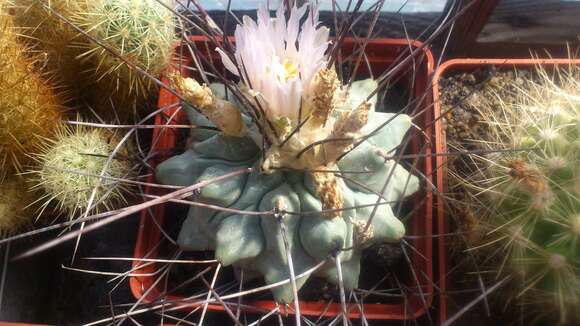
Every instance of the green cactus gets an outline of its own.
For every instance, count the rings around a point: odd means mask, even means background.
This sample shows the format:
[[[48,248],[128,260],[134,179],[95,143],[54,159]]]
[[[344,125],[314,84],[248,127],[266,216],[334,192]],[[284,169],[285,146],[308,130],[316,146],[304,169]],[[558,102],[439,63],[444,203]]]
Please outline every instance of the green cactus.
[[[175,24],[173,13],[169,10],[158,0],[97,0],[95,1],[86,1],[86,8],[75,13],[73,20],[76,24],[84,29],[91,37],[117,53],[131,64],[129,64],[112,54],[95,41],[89,41],[86,45],[86,51],[81,57],[87,60],[94,60],[95,73],[98,80],[104,79],[112,86],[112,90],[129,94],[146,95],[153,85],[152,81],[135,70],[131,65],[136,66],[154,76],[158,76],[170,62],[173,50],[172,46],[176,39]]]
[[[58,13],[66,19],[70,20],[75,12],[84,11],[85,1],[71,0],[19,0],[10,7],[14,15],[15,24],[20,27],[20,31],[23,36],[22,40],[27,42],[33,50],[43,55],[43,65],[46,71],[54,73],[58,80],[59,86],[65,86],[70,100],[75,99],[89,88],[87,74],[83,71],[90,70],[89,66],[83,66],[80,61],[75,58],[83,52],[77,45],[88,41],[69,24],[54,13]]]
[[[149,98],[157,89],[151,80],[134,69],[133,65],[153,76],[158,76],[170,64],[175,36],[175,23],[173,14],[157,0],[98,0],[94,1],[84,0],[20,0],[12,6],[17,22],[22,28],[22,33],[34,49],[46,56],[45,65],[47,70],[55,73],[60,84],[65,88],[73,106],[85,107],[90,106],[102,119],[109,120],[134,121],[135,113],[143,112]],[[82,29],[85,33],[79,33],[71,24]],[[109,49],[117,54],[112,54]]]
[[[128,177],[131,172],[131,166],[126,148],[118,152],[106,169],[105,165],[117,144],[117,137],[104,129],[76,127],[59,127],[54,141],[46,145],[42,152],[36,158],[40,166],[39,170],[35,172],[36,178],[36,188],[41,188],[45,194],[39,201],[45,201],[41,206],[41,210],[54,202],[58,210],[72,218],[78,213],[83,213],[88,207],[92,192],[96,189],[91,207],[96,211],[102,208],[110,209],[119,204],[125,202],[124,194],[128,188],[119,179]],[[104,169],[103,179],[99,177]]]
[[[498,139],[489,141],[489,149],[502,151],[481,158],[486,171],[482,173],[485,179],[477,177],[466,185],[469,190],[482,200],[489,216],[482,224],[485,233],[483,246],[491,249],[496,255],[501,275],[509,275],[518,280],[517,297],[528,303],[539,304],[537,311],[548,315],[556,312],[561,324],[577,325],[580,320],[580,313],[577,308],[580,304],[580,108],[578,76],[580,69],[571,67],[572,72],[561,71],[555,78],[540,70],[541,80],[522,93],[513,105],[507,105],[498,113],[484,112],[486,123],[496,130]]]
[[[391,205],[414,193],[419,187],[419,181],[393,160],[386,160],[377,151],[391,151],[399,145],[411,125],[409,116],[375,112],[371,109],[369,120],[362,133],[367,134],[388,120],[393,119],[381,131],[363,143],[337,163],[344,179],[338,178],[338,185],[342,189],[344,210],[341,217],[330,218],[322,212],[323,207],[311,173],[299,170],[279,171],[264,173],[260,170],[261,151],[250,137],[231,137],[217,131],[193,129],[190,136],[194,141],[185,152],[162,163],[156,168],[156,177],[161,183],[184,186],[211,179],[242,168],[254,167],[253,172],[203,187],[196,200],[208,204],[248,211],[269,211],[281,207],[286,211],[311,214],[302,216],[287,213],[280,221],[271,215],[254,216],[213,210],[199,207],[190,209],[178,239],[179,245],[186,250],[215,250],[215,257],[223,264],[244,270],[245,275],[262,275],[268,284],[288,279],[290,274],[280,223],[284,223],[295,274],[299,274],[311,268],[337,250],[350,248],[339,253],[345,288],[350,289],[357,287],[359,277],[361,252],[366,247],[376,243],[397,242],[405,235],[404,225],[395,216]],[[293,300],[292,285],[288,284],[271,289],[277,302],[289,303]],[[336,264],[329,260],[316,274],[338,284]],[[206,117],[186,107],[190,122],[195,125],[212,125]],[[363,89],[357,81],[350,92],[350,99],[362,98],[377,86],[372,82],[366,94],[358,94]],[[385,204],[379,206],[368,230],[364,229],[378,199],[380,193]],[[297,287],[301,288],[309,277],[295,280]],[[211,85],[215,94],[223,94],[216,85]],[[382,188],[388,177],[389,181],[384,193]],[[252,128],[248,119],[244,117],[248,129]],[[370,173],[352,173],[360,170]],[[376,104],[376,96],[371,102]]]

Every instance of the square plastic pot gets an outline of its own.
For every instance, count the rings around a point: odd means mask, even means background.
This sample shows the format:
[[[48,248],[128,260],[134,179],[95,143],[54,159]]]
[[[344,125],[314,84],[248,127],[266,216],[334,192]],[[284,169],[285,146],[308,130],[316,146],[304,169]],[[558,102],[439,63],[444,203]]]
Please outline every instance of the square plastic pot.
[[[411,133],[410,152],[418,155],[413,164],[425,180],[424,184],[433,185],[436,181],[433,175],[434,132],[438,127],[439,122],[433,118],[439,115],[434,112],[432,94],[429,90],[434,62],[431,52],[422,46],[420,42],[403,39],[371,39],[365,50],[365,59],[361,61],[360,71],[368,71],[369,66],[375,76],[388,69],[392,69],[395,76],[413,86],[409,95],[410,99],[409,111],[415,118],[414,122],[421,128],[422,132],[415,130]],[[433,213],[433,193],[427,185],[422,192],[414,197],[416,210],[407,227],[409,235],[415,236],[408,240],[415,249],[408,252],[413,272],[401,277],[404,283],[410,290],[395,303],[384,304],[372,303],[364,303],[364,314],[367,319],[398,320],[415,319],[426,313],[431,307],[434,296],[434,269],[436,265],[433,249],[433,226],[436,225]],[[162,236],[160,228],[166,219],[173,218],[166,215],[166,205],[159,205],[142,213],[134,256],[133,275],[130,279],[130,284],[133,295],[143,303],[157,301],[164,297],[166,301],[179,301],[185,298],[165,293],[163,287],[164,281],[156,282],[157,264],[150,259],[158,258],[158,244]],[[152,149],[159,155],[149,163],[152,167],[169,157],[181,137],[179,128],[160,128],[154,128]],[[177,108],[181,105],[177,97],[162,88],[159,99],[159,107],[168,108],[156,117],[155,122],[156,126],[167,125],[188,125],[187,118]],[[341,303],[329,303],[321,301],[300,301],[301,315],[316,316],[332,316],[341,314]],[[204,37],[195,37],[190,40],[197,50],[196,55],[203,56],[214,65],[221,65],[219,59]],[[277,306],[276,302],[267,300],[255,301],[243,300],[247,311],[267,313]],[[360,40],[344,39],[341,50],[341,59],[359,55]],[[177,51],[181,51],[183,66],[189,66],[192,61],[188,51],[177,46]],[[349,318],[359,318],[361,314],[357,305],[348,306]],[[292,314],[292,304],[287,307],[279,306],[282,314]],[[225,310],[221,304],[208,304],[208,310]],[[164,194],[157,188],[146,188],[146,192],[157,195]],[[191,76],[191,70],[182,69],[182,75]],[[200,305],[193,303],[184,308],[190,310]],[[415,54],[412,59],[408,59],[411,51]],[[149,182],[155,182],[154,178],[150,176]]]
[[[472,72],[478,69],[484,69],[493,66],[502,68],[521,69],[533,69],[538,66],[548,67],[572,65],[580,65],[580,59],[529,59],[525,58],[503,59],[478,59],[469,58],[465,59],[453,59],[445,62],[439,66],[435,72],[432,82],[435,120],[441,121],[446,112],[442,111],[440,102],[441,96],[441,90],[439,86],[440,79],[447,77],[455,73],[468,72]],[[434,158],[435,168],[436,184],[439,185],[440,193],[435,200],[437,228],[439,234],[444,234],[448,231],[444,208],[445,204],[442,194],[445,194],[447,190],[447,183],[446,179],[447,171],[447,155],[436,155]],[[445,254],[446,250],[442,235],[437,243],[437,249],[439,261],[438,268],[438,284],[441,289],[446,289],[447,278],[449,269]],[[434,123],[435,147],[435,153],[448,153],[446,137],[441,123]],[[439,322],[445,321],[448,309],[445,290],[440,290],[438,301]]]

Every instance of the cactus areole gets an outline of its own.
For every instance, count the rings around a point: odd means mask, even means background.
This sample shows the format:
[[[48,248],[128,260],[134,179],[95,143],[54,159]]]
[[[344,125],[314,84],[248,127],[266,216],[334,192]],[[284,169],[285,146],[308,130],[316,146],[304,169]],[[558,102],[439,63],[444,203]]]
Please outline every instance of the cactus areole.
[[[418,190],[419,180],[391,158],[411,126],[411,118],[405,115],[375,112],[376,97],[366,98],[378,86],[374,80],[357,81],[349,88],[342,84],[333,68],[327,68],[328,28],[318,26],[318,13],[314,7],[292,8],[287,20],[282,7],[272,19],[265,8],[259,9],[257,23],[246,17],[235,32],[237,49],[232,56],[219,49],[225,67],[239,77],[243,98],[234,102],[224,99],[224,86],[220,84],[202,85],[191,79],[171,75],[172,84],[193,106],[184,106],[192,125],[215,127],[192,129],[189,144],[184,153],[171,158],[157,167],[156,177],[160,183],[185,186],[214,179],[245,168],[252,171],[205,185],[193,199],[206,206],[191,206],[177,241],[184,250],[214,250],[216,258],[225,266],[231,265],[244,272],[244,279],[262,276],[268,285],[288,279],[294,274],[298,290],[312,274],[305,272],[324,262],[313,274],[334,283],[340,282],[335,257],[340,261],[343,284],[348,290],[357,287],[360,271],[361,250],[373,244],[399,241],[405,234],[404,224],[392,213],[394,204]],[[271,289],[277,302],[287,303],[294,300],[292,281]],[[252,103],[261,108],[261,115],[255,110],[242,103]],[[300,24],[307,10],[309,17]],[[247,73],[238,73],[242,65]]]

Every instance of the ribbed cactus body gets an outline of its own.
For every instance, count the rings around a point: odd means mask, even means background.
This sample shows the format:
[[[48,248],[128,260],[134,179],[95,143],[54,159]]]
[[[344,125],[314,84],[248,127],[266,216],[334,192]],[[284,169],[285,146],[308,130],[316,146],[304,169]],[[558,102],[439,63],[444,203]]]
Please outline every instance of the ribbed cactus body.
[[[324,188],[324,177],[334,173],[323,173],[319,175],[304,170],[290,169],[262,171],[262,153],[252,138],[247,135],[243,137],[228,136],[218,131],[199,129],[193,129],[190,136],[193,141],[182,154],[169,159],[156,168],[156,179],[165,184],[185,186],[214,179],[244,168],[253,168],[252,172],[209,184],[202,188],[196,200],[205,204],[242,211],[272,212],[277,209],[286,212],[279,217],[268,214],[248,214],[198,207],[191,208],[181,230],[178,241],[180,246],[187,250],[215,250],[215,257],[224,265],[243,270],[246,280],[249,275],[262,276],[268,285],[290,278],[288,252],[292,256],[294,274],[302,274],[327,258],[329,260],[315,273],[335,284],[340,283],[336,264],[331,257],[335,253],[340,257],[343,283],[348,290],[357,287],[361,269],[360,260],[363,249],[374,244],[389,242],[396,243],[404,236],[405,226],[396,216],[392,206],[418,190],[420,181],[394,160],[387,160],[380,154],[392,151],[399,145],[411,126],[410,116],[374,112],[374,105],[367,125],[362,129],[363,134],[369,134],[385,122],[386,126],[338,162],[337,185],[341,194],[342,212],[325,213],[324,198],[332,188]],[[289,303],[294,299],[291,283],[271,289],[277,302]],[[208,119],[190,108],[185,108],[193,125],[213,126]],[[365,97],[377,84],[371,82],[371,90],[359,95],[360,82],[355,82],[350,97]],[[298,290],[304,285],[309,275],[295,280]],[[322,176],[322,187],[318,187],[316,178]],[[245,117],[248,129],[252,128],[250,120]],[[363,170],[369,173],[356,173]]]

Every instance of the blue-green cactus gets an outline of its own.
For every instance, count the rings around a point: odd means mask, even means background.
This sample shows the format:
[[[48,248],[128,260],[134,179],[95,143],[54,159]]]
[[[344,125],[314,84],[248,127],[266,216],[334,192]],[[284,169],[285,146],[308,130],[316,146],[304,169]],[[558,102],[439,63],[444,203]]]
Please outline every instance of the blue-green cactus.
[[[251,138],[230,137],[216,131],[193,129],[191,133],[192,143],[185,152],[164,162],[157,167],[156,176],[161,183],[184,186],[215,178],[244,167],[254,167],[250,174],[241,175],[203,187],[195,200],[203,203],[240,210],[270,212],[281,205],[287,213],[280,219],[270,214],[258,215],[244,215],[198,207],[191,208],[179,234],[178,244],[185,250],[215,250],[216,259],[226,266],[231,265],[244,270],[245,275],[262,275],[268,285],[290,278],[286,250],[280,223],[284,223],[295,274],[298,275],[313,267],[333,253],[339,252],[344,286],[348,289],[357,288],[360,271],[361,250],[373,244],[398,241],[405,235],[405,226],[394,215],[392,207],[396,202],[413,193],[419,188],[419,181],[393,160],[387,160],[379,154],[391,151],[400,144],[411,125],[411,117],[371,111],[368,124],[363,128],[363,134],[369,133],[388,120],[392,120],[378,133],[357,147],[337,163],[345,178],[338,179],[342,192],[344,210],[341,217],[331,218],[320,213],[322,206],[310,174],[303,171],[277,171],[267,174],[260,172],[262,154]],[[293,300],[292,284],[287,284],[271,289],[277,302],[289,303]],[[338,284],[336,264],[329,260],[316,274]],[[186,109],[190,120],[194,124],[211,125],[207,119],[192,109]],[[364,230],[387,179],[388,185],[382,194],[382,199],[369,228]],[[297,288],[302,287],[308,276],[296,280]],[[349,97],[356,98],[358,91],[352,91]],[[355,171],[366,171],[369,173],[352,173]],[[215,95],[221,93],[213,87]],[[294,213],[309,213],[302,216]]]

